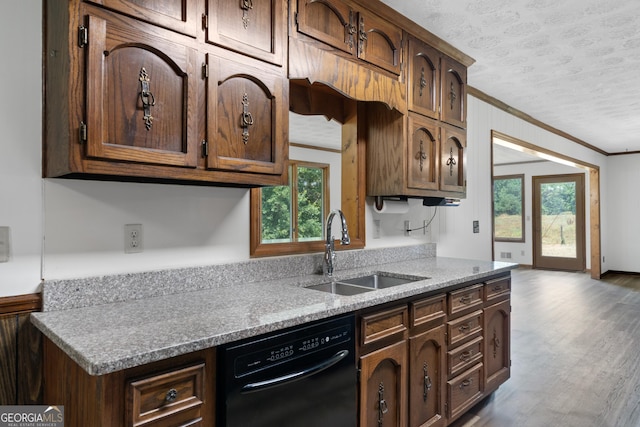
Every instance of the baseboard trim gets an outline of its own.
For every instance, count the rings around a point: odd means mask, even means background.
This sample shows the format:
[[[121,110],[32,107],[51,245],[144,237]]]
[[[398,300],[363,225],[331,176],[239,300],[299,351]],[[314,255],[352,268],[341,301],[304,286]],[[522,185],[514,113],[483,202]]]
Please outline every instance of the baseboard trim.
[[[9,315],[33,312],[41,311],[42,307],[42,300],[40,292],[33,294],[28,294],[5,297],[0,297],[0,315]]]

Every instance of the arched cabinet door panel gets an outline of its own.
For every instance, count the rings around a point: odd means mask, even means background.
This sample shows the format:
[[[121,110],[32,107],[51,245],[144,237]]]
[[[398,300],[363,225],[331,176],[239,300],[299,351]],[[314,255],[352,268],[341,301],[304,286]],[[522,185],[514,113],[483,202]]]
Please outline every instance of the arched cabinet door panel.
[[[348,53],[353,53],[356,41],[355,26],[355,12],[342,1],[332,0],[297,0],[297,25],[298,31],[325,43],[335,48]]]
[[[443,392],[445,381],[446,348],[445,337],[445,326],[441,325],[409,339],[409,427],[429,427],[444,426],[446,419],[444,408],[444,396]]]
[[[360,362],[361,366],[360,389],[360,427],[399,426],[404,426],[406,422],[406,373],[407,345],[405,340],[378,350],[361,357]]]
[[[441,60],[441,120],[452,125],[462,128],[466,128],[466,90],[467,74],[466,67],[450,58],[443,56]]]
[[[279,70],[270,71],[269,66],[259,63],[250,63],[246,59],[241,62],[209,55],[208,59],[210,74],[208,78],[208,148],[206,152],[207,168],[243,172],[280,175],[284,171],[286,151],[285,147],[288,128],[288,99]]]
[[[144,164],[197,167],[197,98],[196,87],[197,51],[127,25],[125,21],[104,19],[96,16],[89,15],[85,18],[88,29],[88,39],[86,67],[86,156],[91,158],[126,161]]]
[[[408,148],[407,159],[408,187],[416,189],[434,190],[438,190],[438,169],[439,163],[438,159],[439,137],[440,130],[436,122],[416,114],[410,113],[408,118],[410,137]]]
[[[400,59],[402,40],[402,29],[370,12],[362,10],[358,13],[357,36],[358,42],[357,57],[386,70],[396,75],[400,75],[401,70],[400,65]]]
[[[466,132],[463,130],[449,126],[442,126],[441,131],[440,175],[440,190],[464,194],[466,190],[465,166]]]
[[[410,36],[408,44],[408,109],[415,112],[435,119],[439,118],[440,87],[439,82],[440,55],[436,49]]]

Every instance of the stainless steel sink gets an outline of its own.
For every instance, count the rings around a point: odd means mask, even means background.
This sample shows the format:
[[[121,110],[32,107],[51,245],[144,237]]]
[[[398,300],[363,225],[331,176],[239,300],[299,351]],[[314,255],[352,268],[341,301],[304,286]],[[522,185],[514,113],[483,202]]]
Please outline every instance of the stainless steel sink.
[[[335,294],[342,295],[355,295],[377,289],[383,289],[401,285],[421,280],[429,279],[427,277],[407,276],[394,275],[390,273],[379,272],[353,278],[340,280],[309,286],[307,288]]]
[[[365,287],[349,284],[338,282],[329,282],[316,285],[312,285],[307,287],[308,289],[312,289],[344,296],[355,295],[366,292],[372,291],[374,289]]]
[[[351,285],[355,285],[373,289],[382,289],[426,279],[427,278],[419,277],[410,278],[395,276],[383,273],[376,273],[368,275],[340,281]]]

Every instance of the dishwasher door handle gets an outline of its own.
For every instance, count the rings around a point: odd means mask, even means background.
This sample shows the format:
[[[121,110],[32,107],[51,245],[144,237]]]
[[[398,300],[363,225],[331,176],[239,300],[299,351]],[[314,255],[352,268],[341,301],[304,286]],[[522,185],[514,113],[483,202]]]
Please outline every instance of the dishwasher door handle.
[[[311,367],[275,378],[244,385],[241,390],[241,393],[249,393],[256,392],[308,377],[316,374],[336,364],[349,355],[349,350],[342,350],[331,357]]]

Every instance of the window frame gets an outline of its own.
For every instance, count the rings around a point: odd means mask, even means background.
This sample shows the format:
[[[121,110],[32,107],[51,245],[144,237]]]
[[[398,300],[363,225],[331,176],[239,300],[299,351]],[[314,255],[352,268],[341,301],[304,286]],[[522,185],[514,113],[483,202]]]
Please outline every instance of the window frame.
[[[496,242],[502,242],[523,243],[526,241],[525,236],[525,174],[513,174],[511,175],[506,175],[494,176],[492,180],[492,213],[493,235],[493,240]],[[495,182],[499,180],[512,180],[515,179],[520,179],[521,195],[521,222],[521,238],[514,238],[500,237],[496,236],[495,215]]]
[[[293,240],[286,242],[262,243],[262,188],[251,189],[250,200],[251,209],[250,216],[251,256],[265,256],[291,254],[295,253],[324,251],[325,242],[326,236],[324,236],[324,219],[323,222],[323,237],[318,240],[308,240],[298,241],[298,230],[297,219],[298,213],[297,200],[297,167],[310,167],[323,169],[323,219],[327,217],[330,209],[330,166],[325,163],[320,163],[305,161],[289,160],[289,186],[291,187],[292,201],[292,222],[295,221],[295,229],[293,233]],[[292,172],[295,167],[296,172]]]

